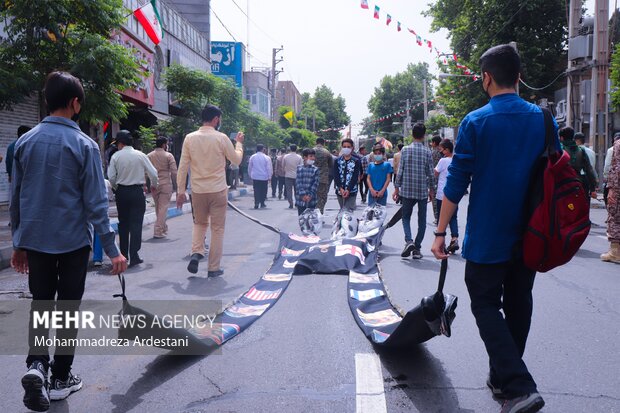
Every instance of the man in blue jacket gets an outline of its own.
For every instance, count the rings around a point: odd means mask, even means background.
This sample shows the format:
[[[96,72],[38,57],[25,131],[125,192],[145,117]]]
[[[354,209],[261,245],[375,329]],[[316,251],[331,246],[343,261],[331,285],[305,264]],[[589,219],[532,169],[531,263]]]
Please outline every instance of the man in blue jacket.
[[[438,260],[447,258],[445,247],[446,228],[460,200],[471,182],[466,231],[463,244],[462,256],[466,259],[465,280],[471,299],[471,308],[489,357],[490,370],[487,383],[494,396],[505,399],[501,413],[537,412],[545,405],[537,390],[537,386],[522,359],[530,327],[533,303],[532,294],[535,272],[525,267],[520,254],[516,252],[523,237],[525,217],[523,212],[529,179],[533,165],[542,152],[545,140],[545,127],[541,109],[521,99],[516,92],[521,64],[519,55],[511,45],[499,45],[488,50],[481,56],[482,86],[491,99],[487,105],[468,114],[461,123],[452,162],[449,168],[443,202],[432,251]]]

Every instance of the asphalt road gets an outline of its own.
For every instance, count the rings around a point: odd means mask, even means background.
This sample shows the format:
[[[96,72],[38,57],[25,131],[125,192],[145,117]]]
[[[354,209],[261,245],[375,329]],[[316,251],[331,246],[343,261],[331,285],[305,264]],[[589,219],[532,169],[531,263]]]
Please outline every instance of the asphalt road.
[[[221,353],[203,357],[157,356],[78,356],[73,370],[84,378],[85,387],[65,400],[53,403],[50,412],[352,412],[360,408],[360,396],[373,370],[355,355],[378,354],[380,359],[379,389],[369,396],[381,398],[382,387],[388,412],[491,412],[500,410],[486,387],[487,357],[469,308],[469,300],[463,280],[464,262],[460,256],[451,257],[445,291],[460,297],[451,338],[439,337],[401,354],[375,350],[354,322],[347,303],[346,276],[328,275],[296,276],[278,303],[244,332],[225,344]],[[583,248],[570,264],[536,278],[533,323],[525,359],[547,403],[544,412],[620,412],[620,332],[619,325],[620,266],[601,262],[597,256],[606,249],[603,210],[592,209],[593,231]],[[229,210],[225,237],[224,276],[216,279],[189,278],[186,268],[191,241],[191,215],[187,215],[169,220],[169,240],[152,240],[152,227],[145,227],[142,254],[145,264],[126,272],[129,299],[218,299],[229,303],[254,283],[268,268],[278,242],[277,236]],[[427,234],[423,244],[423,260],[400,260],[404,237],[400,224],[389,230],[383,240],[381,260],[386,282],[394,303],[406,311],[419,303],[420,298],[435,291],[440,264],[430,256],[433,225],[429,207]],[[0,356],[0,398],[6,412],[24,412],[20,376],[25,371],[24,356]],[[298,232],[296,210],[286,210],[287,202],[270,199],[266,210],[253,211],[251,196],[234,201],[243,210],[286,231]],[[105,268],[89,273],[85,298],[101,299],[119,291],[116,278],[106,275]],[[0,272],[0,291],[26,289],[26,280],[7,270]],[[338,210],[334,197],[329,200],[326,220],[330,223]],[[465,206],[461,206],[459,226],[464,234]],[[4,299],[19,299],[17,294],[4,294]],[[321,235],[329,238],[329,223]],[[206,262],[199,271],[206,276]],[[390,214],[397,209],[391,204]]]

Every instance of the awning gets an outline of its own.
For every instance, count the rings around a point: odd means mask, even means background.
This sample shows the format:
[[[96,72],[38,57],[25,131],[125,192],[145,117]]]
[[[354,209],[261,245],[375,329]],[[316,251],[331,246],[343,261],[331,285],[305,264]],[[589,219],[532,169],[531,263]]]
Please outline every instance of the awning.
[[[172,118],[170,115],[159,112],[152,110],[148,109],[148,112],[160,121],[168,121],[172,119]]]

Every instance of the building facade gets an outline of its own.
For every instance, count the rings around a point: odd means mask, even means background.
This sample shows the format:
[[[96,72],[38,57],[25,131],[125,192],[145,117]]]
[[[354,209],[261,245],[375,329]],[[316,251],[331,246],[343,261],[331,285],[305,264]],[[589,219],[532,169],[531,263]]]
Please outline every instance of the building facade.
[[[293,82],[289,80],[285,81],[278,81],[276,91],[276,101],[278,106],[288,106],[292,107],[294,112],[297,114],[301,111],[302,103],[301,94]]]
[[[269,77],[268,72],[260,71],[243,72],[243,95],[245,99],[249,101],[252,112],[258,113],[266,119],[270,119],[271,111],[271,94],[269,88]]]

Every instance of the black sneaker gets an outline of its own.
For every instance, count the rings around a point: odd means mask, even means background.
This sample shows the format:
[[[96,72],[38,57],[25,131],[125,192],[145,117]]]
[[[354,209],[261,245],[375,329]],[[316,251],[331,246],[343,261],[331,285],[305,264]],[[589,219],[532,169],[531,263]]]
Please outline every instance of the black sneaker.
[[[486,384],[492,392],[492,395],[497,398],[502,399],[506,399],[505,395],[502,391],[500,387],[495,386],[490,377],[488,377],[486,383]]]
[[[455,251],[458,251],[460,247],[459,248],[458,240],[456,239],[454,240],[452,240],[447,248],[446,247],[446,252],[453,254],[457,252]]]
[[[28,371],[22,376],[21,382],[25,392],[23,399],[24,406],[33,411],[43,412],[48,410],[50,405],[50,399],[48,391],[49,384],[47,377],[48,374],[42,362],[38,361],[34,361],[29,367]]]
[[[416,248],[414,248],[412,252],[411,257],[414,259],[422,259],[423,257],[422,253],[421,253],[420,249]]]
[[[187,267],[187,269],[190,273],[195,274],[198,272],[199,261],[203,259],[204,258],[202,254],[195,253],[191,255],[191,258],[189,263]]]
[[[208,277],[216,277],[220,276],[224,274],[224,271],[220,269],[221,270],[208,271]]]
[[[407,242],[402,252],[401,253],[401,257],[405,258],[410,256],[414,249],[415,249],[413,241],[408,241],[410,242]]]
[[[80,377],[69,372],[67,380],[62,380],[55,378],[53,375],[51,379],[50,394],[50,399],[54,401],[58,400],[62,400],[68,397],[72,393],[82,389],[83,383]]]
[[[500,413],[534,413],[539,411],[546,404],[540,395],[540,393],[533,393],[507,400],[503,404]]]

